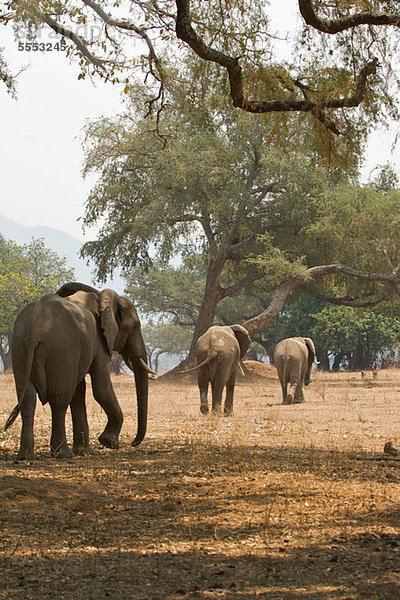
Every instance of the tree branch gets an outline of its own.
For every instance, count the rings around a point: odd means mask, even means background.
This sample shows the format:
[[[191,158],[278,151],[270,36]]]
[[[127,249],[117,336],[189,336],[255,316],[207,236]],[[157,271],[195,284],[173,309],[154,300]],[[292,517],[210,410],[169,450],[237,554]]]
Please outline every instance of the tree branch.
[[[226,288],[220,287],[219,299],[222,299],[226,297],[230,297],[248,285],[259,279],[259,275],[252,275],[242,279],[235,284]]]
[[[54,32],[71,40],[86,59],[96,67],[102,70],[106,70],[104,65],[110,61],[103,60],[97,57],[89,51],[86,41],[78,35],[56,22],[53,18],[34,7],[32,7],[33,13],[49,26]]]
[[[233,242],[228,249],[226,255],[227,259],[232,260],[240,260],[243,258],[243,254],[240,252],[243,248],[245,246],[250,242],[256,240],[256,233],[249,235],[237,242]]]
[[[127,21],[114,18],[103,10],[100,5],[92,0],[82,0],[84,4],[90,7],[107,25],[125,30],[132,31],[142,38],[147,45],[149,52],[149,63],[152,75],[162,83],[163,77],[163,73],[160,61],[154,49],[154,47],[147,33],[144,29],[133,24]],[[152,65],[153,61],[156,66],[158,73],[157,77],[152,70]]]
[[[358,106],[363,99],[366,92],[368,77],[376,72],[377,58],[364,65],[356,81],[355,90],[350,96],[342,98],[322,98],[315,100],[297,100],[290,97],[284,100],[266,101],[251,100],[245,97],[243,87],[242,73],[238,58],[234,58],[206,44],[196,32],[192,26],[190,11],[190,0],[176,0],[177,11],[176,24],[176,31],[177,37],[189,45],[200,58],[218,64],[227,70],[230,84],[230,93],[234,106],[248,112],[255,113],[282,112],[313,112],[318,119],[329,129],[337,134],[339,131],[330,119],[322,113],[323,109],[349,108]]]
[[[280,311],[289,295],[296,289],[308,280],[314,280],[320,277],[336,273],[362,279],[368,281],[386,283],[391,287],[394,293],[400,294],[400,276],[396,274],[390,274],[372,273],[358,270],[348,266],[339,264],[321,265],[307,269],[304,273],[292,278],[283,285],[281,287],[275,295],[266,310],[246,322],[242,325],[248,330],[250,335],[262,329],[276,317]]]
[[[299,9],[302,16],[306,23],[316,29],[324,33],[332,34],[336,34],[342,31],[353,28],[360,25],[388,25],[400,27],[400,13],[387,14],[383,13],[364,11],[333,20],[329,19],[323,19],[318,16],[313,5],[313,0],[299,0]]]

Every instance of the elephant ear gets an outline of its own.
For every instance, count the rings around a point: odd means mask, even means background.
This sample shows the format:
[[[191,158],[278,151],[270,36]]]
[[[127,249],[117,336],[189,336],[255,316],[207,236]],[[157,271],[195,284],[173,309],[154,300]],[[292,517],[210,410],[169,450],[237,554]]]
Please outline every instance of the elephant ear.
[[[119,307],[119,297],[117,293],[110,289],[106,289],[100,292],[99,298],[100,320],[110,357],[113,351],[119,330],[117,318]]]
[[[236,324],[230,326],[239,344],[240,348],[240,358],[243,358],[249,347],[251,342],[249,334],[247,330],[240,325]]]
[[[316,351],[315,350],[315,346],[311,338],[303,338],[306,345],[308,349],[308,363],[307,370],[305,378],[305,385],[308,385],[310,382],[311,371],[315,356]]]
[[[309,353],[309,358],[311,358],[311,362],[313,362],[316,353],[315,346],[311,338],[303,338],[306,345],[308,349]]]
[[[62,297],[67,297],[72,295],[78,291],[93,292],[98,295],[99,291],[89,285],[78,282],[69,282],[60,287],[56,292],[56,294]]]

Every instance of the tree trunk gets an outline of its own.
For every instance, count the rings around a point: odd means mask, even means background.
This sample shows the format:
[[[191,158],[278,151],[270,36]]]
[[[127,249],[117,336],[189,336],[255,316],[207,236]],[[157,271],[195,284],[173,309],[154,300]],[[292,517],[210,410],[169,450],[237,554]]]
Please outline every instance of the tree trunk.
[[[342,361],[344,357],[344,354],[340,352],[339,352],[335,354],[333,363],[332,367],[332,371],[336,372],[340,370],[340,366]]]
[[[4,349],[4,347],[0,346],[0,357],[2,364],[3,362],[3,367],[5,372],[12,369],[11,352],[10,346],[8,344],[8,350]]]
[[[349,366],[350,370],[357,371],[363,370],[367,370],[371,368],[371,364],[369,348],[367,342],[363,343],[359,343],[356,348],[354,352],[352,353],[351,362]]]
[[[318,351],[317,356],[318,354],[318,359],[320,363],[319,368],[319,370],[330,371],[330,364],[328,352],[325,350],[321,351]]]
[[[191,367],[195,364],[195,348],[198,338],[213,324],[218,303],[222,297],[220,283],[220,277],[226,261],[226,256],[222,253],[215,258],[211,258],[208,265],[205,289],[193,335],[188,356],[178,365],[163,375],[163,377],[175,374],[183,369]]]
[[[123,360],[122,356],[118,353],[117,352],[113,352],[111,359],[110,366],[111,373],[118,375],[120,375],[122,366]]]

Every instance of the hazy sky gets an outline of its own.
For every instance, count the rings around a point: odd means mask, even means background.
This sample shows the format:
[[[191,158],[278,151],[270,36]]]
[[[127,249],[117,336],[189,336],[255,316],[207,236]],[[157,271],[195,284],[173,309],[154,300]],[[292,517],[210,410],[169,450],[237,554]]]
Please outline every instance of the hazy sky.
[[[121,103],[119,86],[107,85],[98,80],[94,86],[89,80],[77,81],[79,71],[77,65],[70,64],[62,52],[29,53],[19,52],[10,27],[1,27],[2,38],[0,45],[5,48],[5,55],[15,73],[23,65],[32,65],[18,77],[18,101],[13,100],[6,92],[4,86],[0,84],[0,212],[9,218],[24,225],[45,225],[63,230],[76,237],[83,238],[81,226],[77,220],[83,213],[83,205],[94,179],[84,181],[81,176],[83,154],[79,137],[86,119],[91,119],[101,115],[111,115],[119,111]],[[375,134],[371,139],[365,171],[369,172],[373,166],[391,160],[396,166],[400,167],[400,154],[398,148],[392,156],[390,148],[397,131]],[[271,0],[276,27],[282,26],[288,16],[297,14],[295,0],[285,0],[285,15],[279,20],[282,4],[281,0]]]

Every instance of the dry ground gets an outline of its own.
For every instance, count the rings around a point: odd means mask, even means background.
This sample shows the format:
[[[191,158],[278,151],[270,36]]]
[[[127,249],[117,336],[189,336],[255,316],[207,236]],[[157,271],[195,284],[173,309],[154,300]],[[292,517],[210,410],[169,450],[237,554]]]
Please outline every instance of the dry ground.
[[[400,370],[388,370],[362,380],[360,374],[314,374],[303,405],[281,406],[280,390],[273,368],[248,362],[248,374],[236,388],[234,417],[200,416],[198,392],[193,378],[174,382],[151,381],[148,435],[139,448],[130,448],[136,426],[133,380],[128,374],[113,379],[125,416],[120,451],[103,450],[96,441],[104,425],[104,415],[91,397],[88,402],[94,455],[65,461],[50,459],[48,447],[50,423],[48,407],[38,406],[36,428],[37,460],[15,463],[20,427],[20,420],[9,431],[0,433],[0,598],[5,599],[158,600],[226,599],[311,600],[392,600],[400,598],[400,458],[383,455],[383,446],[388,439],[400,447]],[[0,378],[0,423],[4,423],[16,400],[12,377],[3,374]]]

